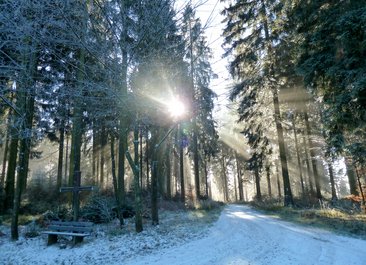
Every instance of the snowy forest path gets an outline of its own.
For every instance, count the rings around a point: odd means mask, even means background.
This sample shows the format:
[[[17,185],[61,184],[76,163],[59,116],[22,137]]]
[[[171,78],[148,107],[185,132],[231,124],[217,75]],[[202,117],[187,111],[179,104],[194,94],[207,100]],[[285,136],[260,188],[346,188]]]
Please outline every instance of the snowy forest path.
[[[208,235],[203,238],[182,245],[144,256],[135,257],[124,262],[124,264],[179,264],[183,265],[216,264],[284,264],[337,264],[341,265],[366,264],[366,258],[364,252],[366,248],[366,241],[337,235],[320,229],[310,228],[286,222],[262,214],[247,206],[239,205],[228,205],[223,211],[219,219],[209,231]]]

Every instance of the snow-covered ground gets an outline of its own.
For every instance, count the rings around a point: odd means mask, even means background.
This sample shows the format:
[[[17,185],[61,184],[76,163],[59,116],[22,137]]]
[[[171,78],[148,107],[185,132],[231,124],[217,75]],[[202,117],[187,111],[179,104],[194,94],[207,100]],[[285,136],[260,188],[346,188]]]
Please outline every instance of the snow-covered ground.
[[[0,264],[127,264],[131,265],[142,264],[195,264],[279,264],[283,265],[292,264],[330,264],[349,265],[353,264],[366,265],[366,241],[358,239],[340,236],[318,229],[307,228],[275,219],[261,214],[246,206],[228,205],[223,211],[218,221],[212,226],[208,228],[195,216],[187,216],[185,212],[171,213],[161,217],[162,224],[156,228],[148,226],[143,233],[136,234],[132,232],[113,236],[104,232],[96,232],[96,237],[86,239],[84,243],[74,248],[67,246],[64,250],[58,245],[47,247],[45,236],[32,239],[22,239],[15,243],[1,237],[0,242]]]
[[[25,231],[29,231],[29,227],[20,227],[20,239],[16,242],[9,241],[10,235],[10,227],[0,226],[0,265],[16,265],[35,264],[39,265],[52,264],[83,264],[94,265],[124,264],[124,261],[133,258],[151,254],[172,247],[184,244],[191,240],[195,240],[202,237],[208,233],[210,226],[206,224],[207,220],[212,221],[212,216],[203,217],[201,212],[185,211],[180,210],[176,211],[162,211],[159,216],[160,224],[158,227],[150,225],[150,220],[145,220],[143,232],[138,234],[134,232],[134,223],[132,219],[126,219],[126,225],[121,231],[117,221],[107,225],[95,225],[93,235],[84,239],[83,243],[74,247],[70,241],[71,238],[60,239],[58,244],[47,246],[47,235],[43,235],[33,238],[24,238]]]

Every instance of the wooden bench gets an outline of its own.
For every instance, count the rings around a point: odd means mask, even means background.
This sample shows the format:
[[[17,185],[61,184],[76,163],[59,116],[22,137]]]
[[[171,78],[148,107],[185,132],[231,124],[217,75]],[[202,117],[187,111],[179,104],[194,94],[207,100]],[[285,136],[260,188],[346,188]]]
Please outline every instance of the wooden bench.
[[[47,231],[41,232],[44,234],[48,234],[48,245],[52,245],[52,244],[56,243],[59,235],[64,236],[72,236],[73,238],[73,243],[76,244],[82,242],[84,237],[86,236],[90,236],[92,231],[92,227],[93,223],[91,222],[78,222],[72,221],[68,222],[58,221],[51,221],[51,222],[48,227]]]

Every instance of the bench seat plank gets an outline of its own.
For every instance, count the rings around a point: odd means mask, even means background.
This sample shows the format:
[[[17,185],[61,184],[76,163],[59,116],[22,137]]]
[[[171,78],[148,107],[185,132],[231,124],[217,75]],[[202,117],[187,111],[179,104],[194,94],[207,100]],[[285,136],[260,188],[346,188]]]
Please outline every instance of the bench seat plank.
[[[41,233],[49,235],[48,236],[48,245],[51,245],[57,242],[58,236],[72,236],[74,244],[82,242],[84,237],[86,236],[90,236],[92,231],[92,227],[93,223],[91,222],[69,222],[55,221],[51,221],[50,225],[48,227],[48,231],[44,231]]]
[[[82,237],[89,236],[92,234],[88,233],[82,233],[66,232],[50,231],[44,231],[41,233],[46,234],[58,235],[73,236],[77,236]]]
[[[52,220],[51,225],[55,225],[70,226],[87,227],[92,227],[93,223],[91,222],[83,222],[67,221],[68,222],[60,221],[53,221]]]
[[[50,230],[63,231],[80,232],[91,232],[92,230],[92,228],[90,227],[78,227],[72,226],[54,225],[49,225],[48,228]]]

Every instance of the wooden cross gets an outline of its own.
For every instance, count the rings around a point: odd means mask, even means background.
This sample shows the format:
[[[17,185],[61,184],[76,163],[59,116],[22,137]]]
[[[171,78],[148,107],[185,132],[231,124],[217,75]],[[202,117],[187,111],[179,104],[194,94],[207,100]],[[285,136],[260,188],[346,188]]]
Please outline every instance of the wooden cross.
[[[79,210],[79,192],[82,191],[91,191],[95,190],[95,186],[80,186],[81,182],[81,172],[79,171],[75,171],[74,174],[73,183],[73,187],[62,187],[60,188],[60,192],[72,192],[73,197],[72,201],[73,215],[73,220],[76,221],[78,220]]]

